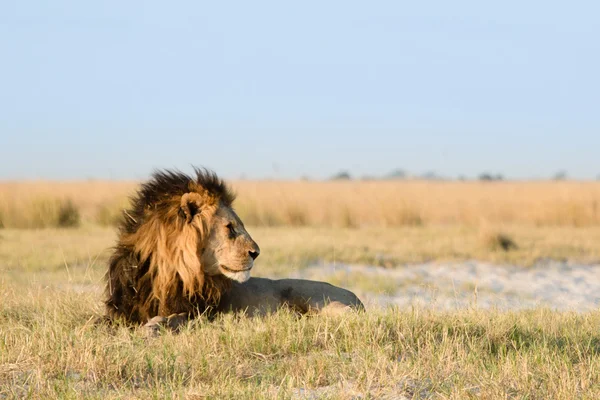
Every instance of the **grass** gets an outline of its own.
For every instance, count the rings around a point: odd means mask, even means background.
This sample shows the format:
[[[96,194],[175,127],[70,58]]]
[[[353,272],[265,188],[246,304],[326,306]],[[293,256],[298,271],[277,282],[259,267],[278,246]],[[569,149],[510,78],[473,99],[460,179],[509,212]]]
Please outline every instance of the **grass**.
[[[508,263],[527,266],[544,259],[571,260],[586,263],[600,262],[600,227],[572,228],[503,227],[504,231],[519,244],[518,248],[507,251],[495,249],[482,242],[480,229],[473,227],[430,227],[374,228],[355,229],[300,227],[247,227],[261,247],[261,255],[257,262],[256,274],[264,276],[285,276],[295,269],[304,268],[318,261],[353,263],[395,267],[406,264],[434,261],[461,261],[473,259],[501,264]],[[65,264],[72,271],[78,268],[87,268],[89,273],[103,271],[116,237],[115,229],[90,225],[75,229],[19,230],[7,229],[0,231],[0,271],[6,273],[13,271],[24,274],[65,270]]]
[[[337,318],[298,318],[285,312],[261,319],[248,319],[227,315],[213,322],[197,320],[179,335],[166,332],[157,338],[146,338],[141,331],[93,325],[94,318],[102,314],[102,279],[115,237],[114,225],[135,183],[83,182],[74,183],[16,182],[0,184],[0,306],[0,398],[84,398],[88,399],[155,398],[278,398],[349,398],[538,399],[600,399],[600,311],[581,314],[556,312],[545,309],[518,312],[472,309],[450,312],[415,309],[385,309]],[[478,260],[527,266],[545,259],[571,260],[585,263],[600,262],[600,220],[595,205],[600,198],[600,184],[588,183],[309,182],[235,182],[239,197],[237,208],[261,249],[254,276],[284,277],[319,262],[368,264],[392,268],[419,262]],[[400,289],[394,283],[356,272],[328,276],[329,281],[357,291],[391,294]]]
[[[24,291],[5,283],[0,286],[3,306],[0,310],[0,396],[7,398],[84,398],[88,399],[153,398],[323,398],[348,399],[360,395],[372,398],[403,394],[407,398],[552,398],[556,399],[593,398],[600,396],[600,312],[581,315],[540,310],[514,313],[471,310],[449,313],[392,309],[336,318],[297,318],[285,311],[263,319],[236,318],[228,314],[214,322],[198,320],[177,336],[167,332],[156,338],[147,338],[138,330],[97,326],[90,322],[99,312],[97,295],[33,286]]]
[[[482,244],[487,247],[492,251],[508,251],[517,250],[518,246],[513,238],[505,233],[501,232],[488,231],[482,230],[481,235]]]
[[[579,227],[600,226],[600,182],[441,182],[419,181],[346,181],[324,182],[237,181],[231,183],[239,194],[236,208],[247,224],[255,226],[302,226],[355,228],[360,227],[392,227],[442,225],[478,226],[488,224],[495,225],[502,224],[541,227]],[[84,181],[80,182],[0,182],[0,219],[5,228],[16,228],[58,226],[38,219],[40,214],[46,215],[47,203],[70,200],[81,215],[82,222],[114,226],[127,204],[127,198],[136,188],[137,182]]]
[[[0,226],[7,228],[41,228],[77,226],[81,224],[98,223],[98,215],[103,207],[109,206],[116,210],[111,212],[115,214],[126,201],[127,197],[135,188],[135,184],[131,182],[103,182],[99,181],[69,182],[32,181],[28,182],[0,182]]]
[[[305,212],[303,225],[335,227],[382,227],[445,225],[465,225],[476,226],[487,223],[494,225],[500,224],[538,226],[598,226],[600,222],[600,182],[438,182],[424,181],[359,181],[312,182],[308,181],[288,182],[266,181],[240,181],[233,183],[239,194],[238,206],[241,214],[257,220],[281,221],[284,226],[288,219],[286,215],[300,209]],[[246,202],[254,206],[245,208]]]
[[[29,229],[34,228],[65,227],[73,228],[79,226],[81,221],[79,210],[75,205],[71,199],[35,198],[26,203],[26,212],[21,209],[15,208],[14,204],[5,207],[0,214],[0,227],[21,228]]]

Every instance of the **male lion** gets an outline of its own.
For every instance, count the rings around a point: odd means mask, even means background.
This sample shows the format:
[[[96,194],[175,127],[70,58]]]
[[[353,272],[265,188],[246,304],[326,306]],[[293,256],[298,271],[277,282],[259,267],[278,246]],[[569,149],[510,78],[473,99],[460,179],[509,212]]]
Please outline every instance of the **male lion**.
[[[195,169],[195,178],[176,171],[156,171],[150,180],[143,184],[132,200],[132,209],[125,211],[120,227],[119,239],[109,263],[105,301],[108,317],[135,324],[167,322],[169,326],[174,327],[200,314],[233,311],[245,311],[251,314],[263,314],[285,305],[303,313],[314,311],[325,313],[336,312],[352,308],[362,309],[363,305],[352,292],[321,282],[302,280],[273,280],[250,277],[250,271],[260,253],[259,247],[249,234],[232,207],[234,195],[224,182],[208,170]]]

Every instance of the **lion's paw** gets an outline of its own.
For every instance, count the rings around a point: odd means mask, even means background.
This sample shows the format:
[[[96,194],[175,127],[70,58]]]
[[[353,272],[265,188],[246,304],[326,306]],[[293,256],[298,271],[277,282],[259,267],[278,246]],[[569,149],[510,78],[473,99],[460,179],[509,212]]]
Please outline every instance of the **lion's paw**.
[[[145,336],[151,337],[155,337],[159,335],[160,331],[166,324],[167,318],[160,316],[156,316],[148,321],[142,328]]]
[[[146,336],[154,337],[159,335],[161,329],[168,329],[172,331],[178,331],[189,321],[189,317],[187,313],[182,313],[178,314],[173,314],[167,317],[160,316],[156,316],[149,320],[142,328],[144,331]]]

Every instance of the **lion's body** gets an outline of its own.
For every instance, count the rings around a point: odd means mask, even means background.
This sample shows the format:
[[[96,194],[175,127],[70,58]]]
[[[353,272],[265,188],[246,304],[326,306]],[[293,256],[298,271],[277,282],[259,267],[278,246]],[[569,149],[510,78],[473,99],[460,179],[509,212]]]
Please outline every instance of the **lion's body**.
[[[302,314],[311,313],[336,314],[355,309],[359,310],[364,309],[363,304],[354,293],[342,288],[323,282],[299,279],[286,279],[274,280],[263,278],[252,278],[244,283],[233,282],[231,288],[225,292],[220,301],[216,311],[223,312],[243,312],[250,316],[265,315],[283,307],[288,307]]]
[[[234,196],[222,180],[213,173],[197,169],[195,178],[176,172],[165,171],[156,173],[141,188],[132,200],[132,208],[126,211],[120,226],[119,239],[109,263],[105,303],[108,316],[111,320],[118,319],[135,324],[142,324],[157,318],[166,318],[174,315],[187,319],[206,312],[246,311],[251,314],[263,314],[287,305],[301,312],[339,310],[350,308],[362,308],[362,303],[351,292],[320,282],[297,280],[272,280],[250,277],[250,271],[260,250],[232,208]]]

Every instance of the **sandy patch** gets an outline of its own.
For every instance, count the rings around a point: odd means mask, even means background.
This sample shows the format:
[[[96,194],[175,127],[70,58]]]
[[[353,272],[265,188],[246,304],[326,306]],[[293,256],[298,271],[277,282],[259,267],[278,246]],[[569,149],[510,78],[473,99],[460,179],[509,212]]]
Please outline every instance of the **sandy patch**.
[[[378,307],[396,305],[403,307],[415,306],[446,310],[471,307],[488,308],[496,308],[505,310],[534,308],[540,306],[562,311],[574,311],[583,312],[597,309],[600,305],[600,265],[580,265],[567,262],[547,261],[528,268],[511,265],[496,265],[484,262],[471,261],[459,263],[430,263],[400,267],[392,269],[364,265],[328,264],[315,265],[296,273],[294,277],[327,280],[355,291],[369,307]],[[376,289],[367,290],[361,289],[368,279],[385,283],[386,290],[378,293]],[[357,276],[364,282],[357,282]]]

